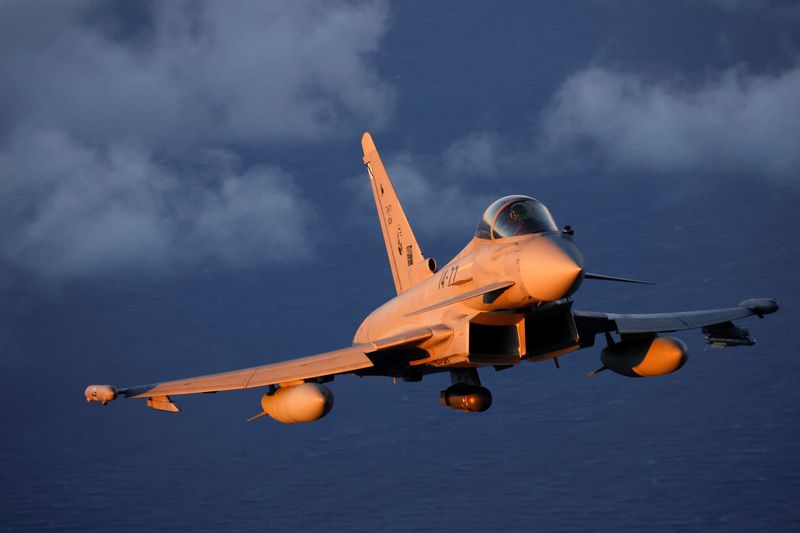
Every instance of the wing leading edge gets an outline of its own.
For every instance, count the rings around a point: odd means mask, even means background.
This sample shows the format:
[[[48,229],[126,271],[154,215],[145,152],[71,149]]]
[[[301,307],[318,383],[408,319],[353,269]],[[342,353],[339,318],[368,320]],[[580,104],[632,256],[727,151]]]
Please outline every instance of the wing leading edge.
[[[579,330],[586,334],[594,334],[614,331],[623,334],[656,333],[680,331],[719,325],[735,320],[755,315],[760,317],[773,313],[778,310],[779,306],[778,302],[772,299],[761,298],[742,301],[738,307],[696,311],[650,314],[622,314],[574,311],[575,320]]]
[[[326,376],[355,371],[373,366],[363,345],[354,345],[352,347],[293,360],[250,368],[140,386],[120,390],[121,395],[128,398],[137,398],[157,396],[217,392],[252,388],[275,384],[288,383],[306,379]]]
[[[272,385],[287,385],[299,383],[310,379],[321,378],[373,368],[372,355],[385,350],[410,346],[417,346],[430,339],[447,333],[441,325],[413,329],[369,343],[361,343],[342,349],[287,361],[243,369],[120,389],[104,385],[93,385],[87,388],[86,400],[106,403],[120,396],[128,398],[148,398],[148,405],[158,409],[161,403],[167,406],[164,410],[177,411],[168,396],[186,394],[207,393],[254,388]]]

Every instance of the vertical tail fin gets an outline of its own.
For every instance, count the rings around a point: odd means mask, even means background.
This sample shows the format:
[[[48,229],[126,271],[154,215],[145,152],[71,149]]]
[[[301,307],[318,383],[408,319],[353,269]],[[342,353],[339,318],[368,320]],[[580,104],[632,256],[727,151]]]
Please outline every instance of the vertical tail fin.
[[[366,131],[362,137],[363,159],[368,171],[394,281],[398,295],[431,275],[435,268],[435,260],[425,260],[401,205],[394,188],[384,167],[370,134]]]

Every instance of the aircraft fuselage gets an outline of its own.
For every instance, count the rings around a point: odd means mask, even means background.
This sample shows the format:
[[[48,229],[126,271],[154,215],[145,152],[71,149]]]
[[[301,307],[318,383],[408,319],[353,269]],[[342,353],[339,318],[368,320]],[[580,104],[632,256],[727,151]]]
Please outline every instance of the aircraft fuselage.
[[[437,324],[443,326],[421,348],[430,354],[420,364],[448,366],[460,363],[466,366],[484,366],[488,364],[514,364],[527,355],[525,344],[525,318],[547,303],[564,300],[576,291],[583,279],[583,259],[569,234],[551,232],[495,240],[475,238],[450,262],[417,285],[393,298],[372,312],[359,327],[354,339],[355,343],[369,342],[397,334],[414,327],[423,327]],[[506,346],[491,350],[499,353],[480,353],[482,345],[497,345],[504,338]],[[477,335],[492,337],[491,344],[477,339]],[[575,342],[574,332],[566,328],[565,335]]]

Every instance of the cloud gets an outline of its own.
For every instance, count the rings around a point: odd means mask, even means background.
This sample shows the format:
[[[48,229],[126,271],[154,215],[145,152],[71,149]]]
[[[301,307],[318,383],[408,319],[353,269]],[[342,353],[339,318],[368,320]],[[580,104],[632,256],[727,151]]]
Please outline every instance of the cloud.
[[[164,272],[175,266],[209,261],[236,266],[267,263],[310,236],[306,225],[280,223],[305,206],[295,178],[270,162],[252,158],[264,148],[329,139],[366,120],[377,128],[393,113],[393,91],[379,76],[371,60],[386,29],[388,10],[384,2],[326,2],[310,0],[278,3],[246,2],[69,3],[5,2],[0,11],[0,163],[0,217],[4,230],[0,240],[0,268],[58,279],[143,270]]]
[[[189,213],[194,216],[186,221],[191,229],[192,248],[204,250],[206,256],[229,264],[245,266],[276,260],[299,260],[308,253],[308,245],[314,242],[310,230],[316,221],[312,210],[296,191],[291,177],[280,169],[268,166],[257,166],[249,169],[241,174],[230,173],[225,175],[217,190],[204,190],[199,209],[189,209]]]
[[[70,8],[61,5],[54,9],[27,2],[6,5],[0,52],[0,69],[8,74],[0,91],[15,103],[17,111],[3,121],[6,128],[25,122],[62,128],[83,140],[97,142],[121,136],[158,143],[214,142],[221,143],[305,139],[315,139],[332,134],[346,123],[367,118],[380,125],[391,111],[392,94],[370,65],[370,54],[375,51],[385,28],[387,9],[381,3],[301,2],[272,3],[243,1],[232,4],[213,2],[154,2],[138,38],[122,38],[108,27],[122,23],[113,17],[91,18],[93,4]]]
[[[616,172],[699,173],[712,172],[795,179],[800,161],[800,124],[793,110],[800,109],[800,66],[775,74],[750,74],[742,69],[733,69],[694,87],[678,80],[652,80],[638,74],[596,67],[576,73],[562,85],[543,114],[536,150],[541,159],[566,165],[603,165]]]
[[[455,140],[444,153],[444,161],[445,169],[449,174],[470,175],[482,175],[486,176],[496,173],[501,166],[503,160],[500,156],[501,148],[501,138],[494,132],[477,132]]]
[[[4,231],[0,237],[0,256],[6,264],[43,278],[70,278],[132,270],[162,270],[175,265],[184,266],[205,262],[242,266],[260,264],[285,256],[309,229],[293,216],[304,207],[294,191],[291,178],[277,168],[253,167],[239,174],[235,170],[236,157],[215,150],[205,155],[206,173],[191,183],[184,183],[175,170],[157,163],[146,149],[125,145],[113,145],[107,150],[96,150],[75,141],[60,131],[34,131],[17,137],[0,156],[0,218]]]
[[[424,226],[443,232],[474,227],[484,207],[485,198],[469,191],[464,181],[452,177],[441,171],[442,162],[424,164],[408,153],[394,153],[387,160],[386,167],[402,201],[413,227]]]

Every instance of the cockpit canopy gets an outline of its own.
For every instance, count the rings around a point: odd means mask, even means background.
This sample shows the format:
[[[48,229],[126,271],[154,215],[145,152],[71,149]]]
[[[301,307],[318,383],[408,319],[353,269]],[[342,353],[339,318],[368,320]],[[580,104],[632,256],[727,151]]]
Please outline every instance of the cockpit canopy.
[[[545,232],[557,231],[557,227],[547,208],[539,201],[530,197],[519,195],[514,195],[501,198],[492,203],[485,211],[476,229],[475,237],[486,239],[498,239]]]

